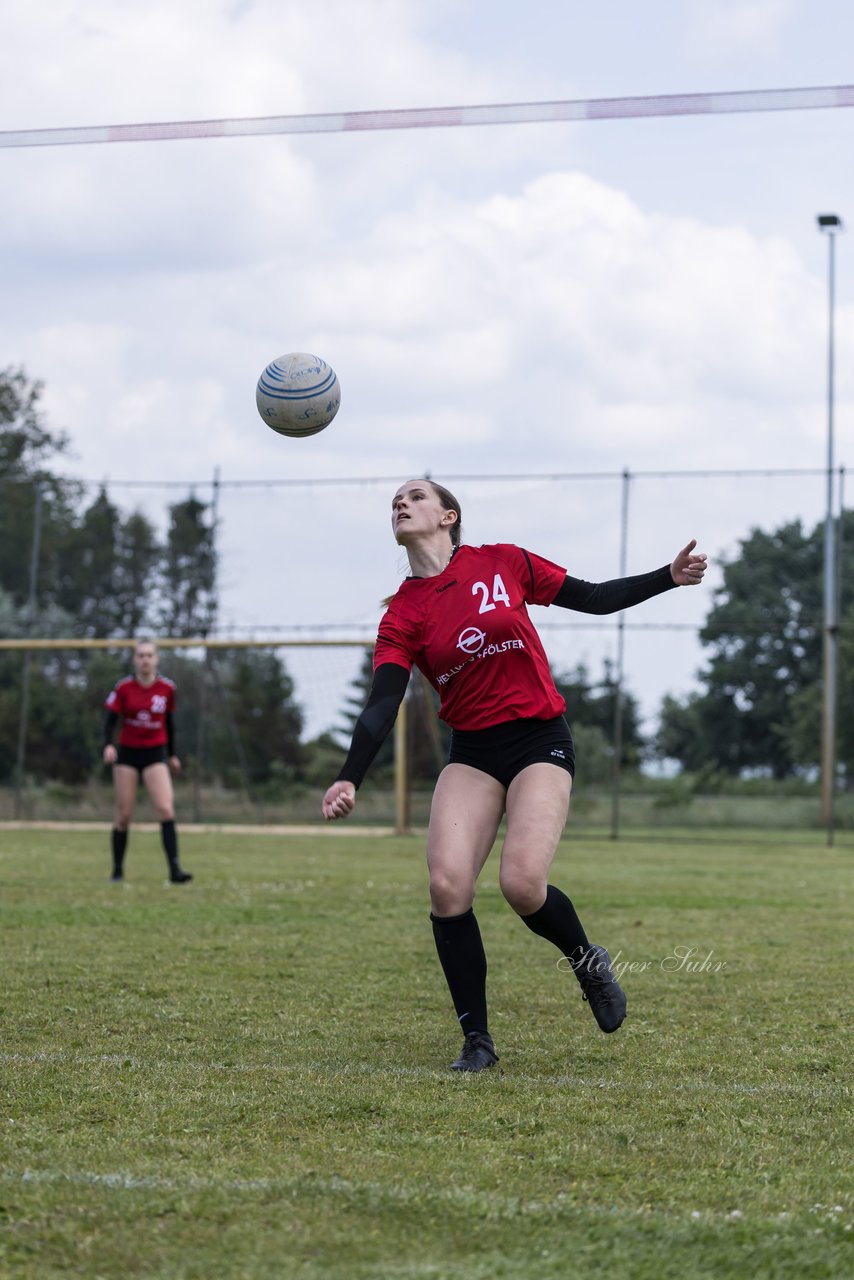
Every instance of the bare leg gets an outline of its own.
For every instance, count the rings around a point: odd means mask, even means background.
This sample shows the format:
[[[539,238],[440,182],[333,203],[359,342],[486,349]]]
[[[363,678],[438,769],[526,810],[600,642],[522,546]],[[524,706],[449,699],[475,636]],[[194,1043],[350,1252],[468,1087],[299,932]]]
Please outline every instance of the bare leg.
[[[505,898],[518,914],[525,916],[537,911],[545,902],[549,871],[566,822],[573,778],[566,770],[547,763],[535,763],[520,772],[513,780],[507,792],[507,832],[501,853],[500,886]]]
[[[504,810],[505,791],[499,782],[486,773],[462,764],[450,764],[441,772],[432,801],[428,835],[427,854],[432,912],[437,916],[456,916],[468,910],[474,900],[476,880],[493,846]]]
[[[113,775],[116,805],[115,810],[115,825],[118,830],[125,831],[129,828],[133,814],[137,792],[138,782],[138,774],[136,768],[116,763],[113,767]]]
[[[185,883],[192,879],[191,875],[181,869],[178,856],[178,845],[174,817],[174,796],[172,782],[168,767],[165,763],[159,762],[147,767],[143,772],[143,778],[161,827],[161,839],[169,867],[170,880],[174,883]]]
[[[167,765],[161,762],[150,765],[143,770],[143,779],[150,799],[159,822],[174,820],[174,797],[171,777]]]
[[[465,765],[449,764],[438,780],[431,810],[427,855],[430,876],[431,916],[435,943],[457,1015],[466,1038],[461,1054],[452,1065],[455,1070],[471,1072],[490,1068],[498,1059],[488,1031],[486,992],[487,963],[478,924],[472,908],[477,878],[491,850],[504,809],[504,788],[491,776]]]
[[[625,1017],[626,998],[613,973],[610,957],[603,947],[590,944],[572,903],[561,890],[548,883],[548,874],[567,816],[572,780],[568,772],[548,763],[536,763],[521,772],[512,782],[507,795],[507,834],[502,851],[500,881],[504,896],[530,929],[553,943],[569,961],[600,1028],[610,1033],[620,1026]]]

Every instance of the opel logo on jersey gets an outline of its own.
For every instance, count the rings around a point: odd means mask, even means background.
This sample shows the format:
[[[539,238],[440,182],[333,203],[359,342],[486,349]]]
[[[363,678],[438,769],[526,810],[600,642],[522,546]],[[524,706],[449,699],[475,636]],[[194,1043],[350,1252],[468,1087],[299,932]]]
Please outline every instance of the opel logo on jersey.
[[[482,648],[486,640],[486,636],[484,632],[475,627],[467,627],[461,632],[456,646],[466,654],[473,655],[479,652]]]

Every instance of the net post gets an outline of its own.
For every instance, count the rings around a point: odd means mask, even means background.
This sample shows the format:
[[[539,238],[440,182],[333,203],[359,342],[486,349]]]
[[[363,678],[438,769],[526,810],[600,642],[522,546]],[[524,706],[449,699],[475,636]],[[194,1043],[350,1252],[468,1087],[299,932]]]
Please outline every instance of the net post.
[[[14,818],[19,819],[23,812],[23,794],[25,782],[25,767],[29,712],[31,652],[28,647],[24,652],[23,658],[15,775],[14,806]],[[34,509],[27,605],[27,628],[29,637],[32,631],[36,613],[38,572],[40,553],[42,514],[42,486],[37,480],[34,490]]]
[[[618,614],[617,629],[617,652],[615,678],[613,683],[614,695],[612,782],[610,839],[615,840],[619,839],[623,740],[623,702],[625,635],[625,610]],[[622,472],[619,577],[625,577],[627,572],[627,560],[629,501],[631,474],[626,466]]]

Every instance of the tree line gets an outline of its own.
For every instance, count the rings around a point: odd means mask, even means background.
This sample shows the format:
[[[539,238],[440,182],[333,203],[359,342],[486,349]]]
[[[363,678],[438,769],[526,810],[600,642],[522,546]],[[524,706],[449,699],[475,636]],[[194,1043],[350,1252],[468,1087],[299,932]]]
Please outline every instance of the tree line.
[[[39,405],[43,387],[16,367],[0,372],[0,636],[62,637],[87,639],[167,634],[175,637],[205,635],[215,622],[217,607],[217,564],[211,506],[192,495],[169,506],[165,530],[158,531],[143,511],[122,511],[102,488],[93,496],[61,471],[70,447],[66,435],[49,430]],[[183,759],[223,778],[241,772],[245,780],[264,781],[277,770],[284,777],[297,772],[302,762],[302,714],[294,699],[294,685],[274,654],[261,651],[224,651],[219,659],[204,661],[170,654],[169,673],[179,686],[178,732]],[[110,687],[130,669],[128,653],[65,649],[30,655],[26,772],[36,779],[79,783],[100,768],[103,704]],[[23,666],[20,652],[0,654],[0,783],[15,775]],[[225,713],[211,718],[202,734],[198,722],[207,689]]]
[[[215,624],[218,607],[216,533],[211,505],[191,495],[169,506],[164,530],[157,530],[144,512],[121,510],[103,487],[94,494],[62,471],[70,450],[68,437],[49,428],[40,405],[43,387],[18,367],[0,371],[0,636],[103,638],[166,634],[177,637],[207,634]],[[700,638],[706,654],[695,691],[683,700],[665,696],[655,733],[644,736],[637,698],[622,690],[621,765],[631,770],[664,758],[693,773],[736,776],[761,772],[780,779],[814,771],[820,760],[823,524],[807,530],[794,520],[771,532],[753,528],[722,567],[722,585],[714,592]],[[169,654],[168,673],[180,687],[178,728],[184,762],[226,782],[325,782],[340,765],[343,747],[371,683],[370,653],[342,704],[338,722],[313,742],[303,740],[304,716],[285,665],[276,651],[234,649],[198,658]],[[104,696],[129,667],[126,654],[65,649],[30,656],[26,773],[37,779],[81,783],[100,768],[100,725]],[[613,768],[614,716],[618,688],[608,664],[597,679],[583,665],[557,674],[587,780],[604,782]],[[447,755],[447,730],[435,716],[435,695],[417,673],[410,684],[411,768],[415,778],[433,778]],[[839,763],[847,778],[854,758],[853,601],[843,582],[840,602]],[[0,784],[14,777],[22,684],[22,658],[19,652],[0,653]],[[844,513],[841,544],[854,537],[854,514]],[[390,742],[375,763],[378,776],[391,767]],[[218,714],[205,717],[205,706],[216,703]]]

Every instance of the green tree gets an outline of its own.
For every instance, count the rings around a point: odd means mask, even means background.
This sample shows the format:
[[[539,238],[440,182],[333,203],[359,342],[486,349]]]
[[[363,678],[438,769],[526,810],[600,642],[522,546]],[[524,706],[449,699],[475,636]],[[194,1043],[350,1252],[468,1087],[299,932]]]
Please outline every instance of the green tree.
[[[41,605],[62,604],[63,573],[62,550],[67,544],[73,530],[75,509],[82,490],[78,484],[54,473],[50,464],[68,453],[68,439],[63,433],[52,433],[45,424],[39,405],[43,388],[41,383],[29,379],[22,369],[8,368],[0,372],[0,584],[19,606],[27,600],[36,508],[36,490],[40,490],[42,498],[40,517],[39,598]]]
[[[44,383],[30,379],[22,368],[8,367],[0,372],[0,424],[3,428],[0,434],[0,472],[4,475],[30,476],[43,470],[46,463],[56,455],[67,451],[69,441],[67,435],[50,431],[45,425],[39,405]]]
[[[160,547],[153,527],[143,512],[135,511],[124,517],[119,530],[117,576],[118,580],[117,591],[122,604],[122,615],[119,624],[120,633],[129,636],[138,636],[150,627],[160,554]]]
[[[94,748],[88,733],[81,733],[81,724],[85,724],[82,706],[82,689],[70,687],[53,677],[50,667],[33,663],[30,670],[29,715],[24,772],[40,780],[53,779],[73,783],[85,781],[94,763]],[[21,687],[21,655],[4,655],[0,665],[0,781],[11,782],[15,775]]]
[[[846,785],[850,787],[854,782],[854,602],[850,589],[846,589],[844,574],[838,638],[837,678],[836,755]],[[822,725],[822,677],[813,683],[798,690],[792,698],[784,733],[792,755],[799,765],[811,769],[818,769],[821,759]],[[846,516],[847,533],[854,537],[854,512],[850,517]]]
[[[208,517],[209,505],[191,497],[170,507],[169,525],[161,566],[161,625],[164,632],[175,637],[207,633],[217,610],[215,530]]]
[[[27,773],[39,779],[52,777],[69,782],[81,781],[86,777],[94,758],[94,739],[86,732],[85,685],[80,679],[70,680],[63,654],[35,652],[29,656],[30,695],[25,764]],[[0,781],[10,782],[15,773],[24,663],[22,652],[3,652],[0,656]],[[0,588],[0,635],[12,638],[23,638],[33,632],[28,607],[16,605],[12,596]],[[72,620],[56,606],[49,606],[39,618],[39,635],[46,637],[67,635]]]
[[[349,746],[357,719],[368,700],[373,680],[374,668],[374,649],[365,649],[358,672],[347,693],[341,715],[341,724],[334,727],[333,732],[345,752]],[[371,767],[371,772],[391,768],[394,758],[393,734],[390,734],[381,747]]]
[[[576,768],[573,795],[580,796],[582,787],[607,785],[613,781],[613,747],[599,727],[575,722],[572,727],[573,741],[576,759]]]
[[[417,669],[413,670],[406,693],[407,705],[407,747],[409,776],[412,781],[427,782],[435,780],[447,760],[450,740],[450,728],[438,718],[439,700],[432,688]],[[342,714],[342,725],[335,732],[346,748],[349,744],[357,718],[367,702],[373,679],[373,648],[365,652],[359,671],[346,698]],[[383,770],[388,771],[394,763],[394,731],[391,731],[382,745],[371,767],[372,776]]]
[[[451,732],[449,726],[439,719],[438,713],[440,704],[439,696],[418,670],[414,668],[407,693],[408,702],[407,743],[410,780],[428,784],[435,781],[448,759]]]
[[[68,437],[48,430],[39,405],[43,384],[30,380],[21,369],[0,370],[0,584],[19,606],[27,600],[36,508],[36,490],[42,494],[36,600],[40,611],[55,604],[74,619],[73,634],[92,636],[135,633],[146,619],[151,627],[156,574],[183,573],[188,567],[179,557],[184,522],[193,518],[192,503],[176,505],[167,546],[161,548],[150,522],[139,512],[123,515],[102,489],[88,506],[83,507],[83,486],[57,473],[54,464],[68,455]],[[209,590],[209,556],[198,559],[204,592]]]
[[[304,752],[300,739],[304,721],[302,710],[296,702],[294,685],[276,651],[241,649],[218,654],[213,665],[214,687],[208,699],[211,728],[209,734],[211,764],[217,774],[236,784],[240,778],[241,755],[245,762],[250,783],[264,783],[275,777],[296,777],[303,762]]]
[[[79,515],[61,553],[63,587],[60,598],[61,605],[75,615],[77,633],[95,637],[130,636],[138,634],[152,614],[164,552],[148,519],[140,511],[124,515],[102,488],[93,501]]]
[[[142,512],[123,513],[102,490],[86,505],[83,486],[60,474],[57,464],[68,454],[68,436],[49,430],[40,407],[42,384],[29,378],[21,368],[0,370],[0,629],[10,635],[123,636],[163,630],[184,635],[207,629],[216,613],[216,564],[214,536],[205,505],[192,497],[171,507],[169,528],[162,544]],[[30,656],[30,710],[27,734],[27,771],[38,777],[77,778],[98,761],[100,715],[104,695],[128,665],[111,658],[106,665],[83,651],[65,650]],[[16,752],[23,659],[17,652],[0,658],[0,778],[10,776]],[[40,541],[34,615],[28,608],[30,566],[37,509]],[[108,679],[108,665],[122,668]]]
[[[567,703],[566,716],[575,735],[581,727],[598,730],[612,758],[614,749],[614,728],[617,687],[612,666],[606,659],[601,680],[593,683],[585,663],[580,663],[572,671],[554,674],[555,684]],[[640,714],[636,698],[623,687],[621,699],[622,744],[621,763],[624,767],[638,768],[646,747],[640,724]]]
[[[343,761],[342,746],[330,731],[326,731],[304,744],[304,758],[300,770],[301,778],[310,785],[325,790],[336,777]]]
[[[671,697],[664,700],[656,746],[658,755],[677,759],[686,769],[717,768],[736,775],[746,770],[766,770],[779,779],[818,763],[820,748],[819,722],[822,674],[822,601],[823,523],[807,534],[799,521],[792,521],[769,533],[754,527],[732,559],[723,562],[723,581],[699,637],[711,656],[700,674],[704,689],[681,702]],[[854,601],[849,587],[844,586],[841,601],[843,624],[840,693],[841,756],[849,771],[854,763],[854,733],[849,727],[854,711],[854,689],[845,656],[854,657],[849,626],[854,625]],[[854,530],[854,513],[844,514],[843,545],[850,545]]]

